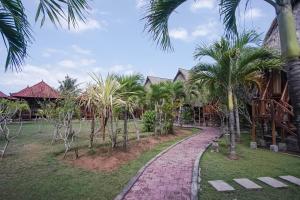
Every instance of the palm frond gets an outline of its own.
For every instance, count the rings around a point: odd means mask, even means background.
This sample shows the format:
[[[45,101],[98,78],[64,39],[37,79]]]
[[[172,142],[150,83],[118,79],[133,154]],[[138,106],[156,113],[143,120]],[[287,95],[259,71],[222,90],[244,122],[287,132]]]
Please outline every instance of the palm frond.
[[[61,20],[66,20],[68,24],[69,28],[70,28],[71,24],[75,29],[78,20],[83,21],[85,21],[86,17],[87,11],[89,8],[89,1],[91,0],[39,0],[39,3],[37,8],[37,12],[35,17],[35,21],[37,21],[41,18],[40,25],[41,26],[43,26],[47,16],[53,24],[57,25],[61,25]]]
[[[173,50],[170,40],[168,28],[168,21],[170,16],[174,11],[177,7],[184,3],[187,0],[150,0],[149,5],[146,6],[146,13],[144,18],[143,16],[143,20],[146,20],[146,22],[144,30],[148,32],[152,37],[163,50]]]
[[[19,70],[25,59],[27,55],[27,49],[28,45],[32,40],[31,29],[25,13],[23,5],[20,0],[0,0],[0,31],[7,49],[7,56],[5,66],[6,71],[9,67],[13,70]]]

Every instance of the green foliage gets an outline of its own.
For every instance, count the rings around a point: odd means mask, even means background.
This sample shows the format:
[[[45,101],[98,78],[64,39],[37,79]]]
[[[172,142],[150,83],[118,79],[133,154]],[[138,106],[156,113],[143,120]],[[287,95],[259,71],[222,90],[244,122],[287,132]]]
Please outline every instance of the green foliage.
[[[77,96],[79,94],[80,90],[78,88],[79,85],[77,83],[77,79],[73,78],[72,78],[67,75],[63,81],[59,81],[59,89],[60,93],[64,95],[65,94],[71,94],[75,96]]]
[[[25,101],[13,101],[5,99],[0,99],[0,113],[1,117],[7,118],[6,117],[10,118],[17,114],[23,112],[21,111],[26,111],[30,110],[29,106],[28,105]]]
[[[33,40],[31,27],[30,26],[22,0],[0,0],[0,31],[7,49],[7,54],[5,66],[6,71],[9,67],[13,70],[19,70],[28,54],[27,53],[27,47]],[[37,21],[41,18],[41,26],[43,25],[47,17],[49,18],[52,23],[57,24],[61,24],[61,21],[66,21],[70,28],[71,24],[75,29],[78,20],[85,21],[85,17],[88,9],[90,0],[37,0],[38,5],[35,20]]]
[[[149,110],[145,112],[142,117],[143,131],[148,132],[153,132],[155,127],[156,116],[156,112],[152,110]]]
[[[193,117],[192,108],[188,107],[184,107],[182,113],[182,117],[183,123],[188,124],[189,124],[193,121]]]

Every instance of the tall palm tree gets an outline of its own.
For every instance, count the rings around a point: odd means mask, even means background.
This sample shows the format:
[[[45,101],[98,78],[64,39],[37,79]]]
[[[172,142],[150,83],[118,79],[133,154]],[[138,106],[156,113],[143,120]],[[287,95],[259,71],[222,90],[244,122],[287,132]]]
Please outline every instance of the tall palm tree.
[[[281,47],[281,51],[282,55],[286,62],[287,66],[287,73],[289,88],[289,92],[294,109],[295,115],[295,124],[297,128],[298,142],[299,147],[300,145],[300,58],[300,48],[299,43],[297,39],[295,18],[292,11],[292,7],[300,0],[263,0],[274,8],[276,12],[277,24],[278,24]],[[224,16],[223,20],[226,28],[228,35],[237,34],[236,15],[236,11],[242,0],[220,0],[220,13]],[[247,6],[249,2],[251,0],[245,0]]]
[[[195,82],[199,82],[209,87],[221,87],[223,92],[226,91],[227,101],[227,105],[229,120],[229,129],[231,137],[230,152],[230,158],[236,158],[235,143],[236,138],[234,124],[235,124],[234,107],[235,88],[240,84],[250,83],[257,83],[257,77],[259,72],[264,69],[279,68],[280,64],[281,64],[280,59],[276,58],[271,52],[264,48],[252,47],[248,46],[250,43],[257,42],[258,39],[255,33],[252,32],[243,34],[239,37],[232,41],[223,38],[218,42],[216,42],[209,46],[203,45],[198,47],[195,52],[195,58],[201,58],[206,55],[215,61],[211,64],[203,63],[199,63],[194,69],[193,67],[191,81]]]
[[[27,17],[25,8],[22,0],[0,0],[0,31],[4,42],[7,49],[7,54],[5,66],[5,71],[9,68],[19,70],[24,62],[24,61],[27,56],[27,46],[31,43],[33,38],[31,33],[32,33],[31,27]],[[36,16],[35,19],[36,21],[41,20],[40,24],[42,27],[47,17],[52,23],[57,24],[61,24],[62,20],[66,20],[69,26],[73,26],[76,27],[78,19],[79,20],[85,21],[86,10],[89,8],[89,0],[38,0]]]

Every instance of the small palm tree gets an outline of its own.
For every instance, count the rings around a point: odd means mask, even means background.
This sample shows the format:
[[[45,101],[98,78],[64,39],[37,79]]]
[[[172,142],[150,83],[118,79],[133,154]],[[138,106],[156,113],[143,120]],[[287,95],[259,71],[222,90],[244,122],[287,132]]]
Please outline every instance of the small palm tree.
[[[137,125],[135,121],[134,111],[137,107],[138,101],[138,99],[144,95],[144,89],[142,85],[143,80],[143,76],[140,74],[135,74],[131,75],[115,76],[118,81],[122,86],[119,91],[122,95],[121,94],[121,98],[125,103],[123,107],[124,121],[124,132],[123,136],[124,140],[123,146],[126,150],[128,139],[128,126],[127,124],[128,120],[128,116],[129,114],[133,117],[137,135],[137,139],[139,140],[139,131]]]
[[[258,38],[255,32],[245,33],[233,41],[230,41],[224,38],[219,41],[209,46],[203,45],[198,47],[195,52],[195,58],[201,58],[206,55],[215,61],[211,64],[204,63],[200,63],[195,67],[193,69],[191,75],[191,82],[198,82],[209,87],[221,88],[221,93],[226,91],[227,101],[227,105],[229,120],[229,129],[231,137],[230,152],[230,158],[236,158],[235,143],[235,132],[234,130],[235,118],[238,119],[238,115],[234,116],[234,108],[235,88],[241,84],[245,84],[250,82],[257,83],[257,77],[263,69],[279,68],[281,64],[280,59],[275,56],[267,49],[249,46],[249,44],[257,42]],[[235,122],[239,123],[239,119]]]
[[[28,44],[32,43],[32,32],[30,24],[27,17],[25,8],[24,8],[22,0],[0,0],[0,31],[5,44],[7,49],[7,54],[5,66],[5,71],[9,68],[19,70],[27,56],[27,50]],[[38,5],[35,19],[36,21],[41,20],[40,24],[42,27],[47,17],[48,17],[52,23],[57,24],[61,24],[61,20],[67,20],[69,27],[72,26],[76,27],[78,19],[84,21],[85,19],[86,11],[89,7],[89,0],[38,0]]]

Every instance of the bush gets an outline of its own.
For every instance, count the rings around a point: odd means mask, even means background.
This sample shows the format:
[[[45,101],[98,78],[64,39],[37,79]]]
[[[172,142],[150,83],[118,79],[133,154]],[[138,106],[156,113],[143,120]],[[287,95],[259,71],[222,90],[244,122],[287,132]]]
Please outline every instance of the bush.
[[[150,111],[146,111],[143,115],[142,117],[143,131],[146,132],[153,132],[155,127],[156,114],[155,111],[151,110],[148,110]]]

